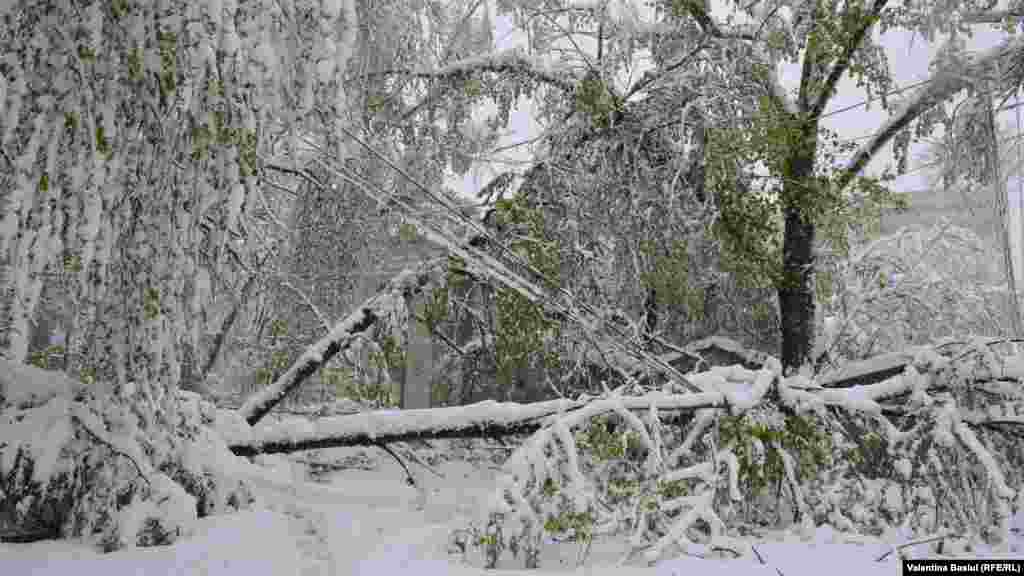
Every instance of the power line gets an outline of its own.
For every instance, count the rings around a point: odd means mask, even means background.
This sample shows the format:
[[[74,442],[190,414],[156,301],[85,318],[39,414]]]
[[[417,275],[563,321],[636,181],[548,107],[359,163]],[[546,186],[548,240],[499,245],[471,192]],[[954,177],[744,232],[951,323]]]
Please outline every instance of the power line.
[[[841,108],[822,115],[820,118],[824,119],[842,113],[867,105],[870,101],[870,99],[865,99],[857,103]],[[929,83],[933,81],[931,78],[911,84],[886,92],[885,96],[895,95],[906,91]]]
[[[869,103],[871,99],[865,99],[857,103],[823,114],[820,118],[824,119],[833,116],[862,107]],[[886,92],[886,96],[895,95],[929,83],[934,80],[930,78],[925,80],[914,83]],[[1024,107],[1024,103],[1019,100],[1013,104],[996,108],[995,112],[1007,111],[1016,109],[1019,116],[1019,108]]]

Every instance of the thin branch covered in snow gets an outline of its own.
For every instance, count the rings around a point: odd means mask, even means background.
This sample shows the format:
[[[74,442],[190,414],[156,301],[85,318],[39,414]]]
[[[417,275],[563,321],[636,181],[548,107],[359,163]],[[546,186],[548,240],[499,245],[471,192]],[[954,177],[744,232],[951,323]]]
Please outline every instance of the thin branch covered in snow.
[[[466,76],[482,72],[502,73],[523,75],[539,82],[551,85],[567,93],[573,93],[576,87],[572,72],[565,70],[556,70],[525,54],[521,49],[514,48],[488,54],[466,58],[446,65],[435,70],[390,70],[376,74],[411,76],[421,78],[434,78],[441,79]]]

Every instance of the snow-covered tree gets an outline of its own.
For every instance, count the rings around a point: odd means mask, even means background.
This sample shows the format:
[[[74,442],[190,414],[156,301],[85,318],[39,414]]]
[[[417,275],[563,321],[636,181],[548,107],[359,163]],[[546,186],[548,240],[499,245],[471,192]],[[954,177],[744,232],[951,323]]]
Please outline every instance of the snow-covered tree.
[[[625,4],[498,3],[532,37],[530,49],[554,52],[583,35],[597,40],[556,65],[523,51],[490,52],[491,5],[456,5],[452,16],[423,20],[397,3],[378,14],[352,0],[114,2],[7,2],[0,9],[4,33],[0,38],[0,185],[0,439],[0,519],[44,536],[83,535],[110,547],[171,542],[200,514],[247,505],[246,464],[228,455],[260,452],[248,429],[285,396],[414,295],[438,284],[445,262],[428,261],[399,275],[337,322],[235,413],[222,413],[180,388],[188,362],[209,357],[201,338],[220,291],[249,285],[293,231],[281,230],[282,184],[267,175],[287,169],[333,203],[328,216],[343,208],[329,195],[336,184],[360,191],[447,252],[447,265],[536,307],[544,321],[566,326],[627,383],[633,401],[613,394],[545,427],[512,462],[528,484],[502,486],[517,505],[536,497],[553,441],[564,447],[564,477],[582,487],[572,431],[613,411],[642,442],[653,474],[666,472],[658,409],[735,408],[738,417],[774,390],[788,407],[832,404],[878,416],[880,398],[921,390],[916,373],[875,388],[820,395],[778,384],[781,367],[773,361],[757,372],[737,368],[689,379],[645,347],[639,330],[602,293],[560,283],[563,261],[529,247],[552,223],[534,226],[518,238],[502,238],[467,216],[439,186],[444,166],[460,173],[505,122],[519,94],[533,95],[557,132],[556,145],[619,129],[612,145],[633,145],[614,156],[628,165],[597,173],[595,203],[558,199],[580,213],[603,205],[613,217],[643,207],[645,215],[630,221],[630,243],[611,242],[599,229],[585,240],[605,244],[593,276],[615,277],[616,263],[652,244],[672,255],[674,232],[691,224],[683,207],[697,197],[714,130],[748,130],[735,155],[710,180],[721,217],[723,192],[749,185],[742,154],[763,143],[769,174],[776,179],[784,222],[779,297],[783,312],[783,364],[792,368],[806,361],[816,216],[846,199],[840,194],[879,148],[931,105],[965,87],[975,73],[997,71],[996,88],[1019,84],[1020,41],[1014,38],[976,60],[943,62],[935,76],[847,166],[834,173],[818,170],[818,122],[839,77],[851,70],[884,87],[887,77],[866,33],[876,24],[949,30],[930,16],[949,7],[930,4],[887,11],[885,1],[785,6],[744,4],[758,25],[717,24],[699,2],[660,4],[651,22]],[[29,330],[46,278],[59,276],[71,311],[66,376],[25,366]],[[721,520],[711,508],[720,461],[735,472],[738,458],[710,446],[711,464],[667,472],[672,480],[698,478],[699,499],[674,502],[721,535]],[[992,490],[998,522],[1004,522],[1008,488],[988,450],[951,409],[930,412],[945,443],[954,434],[982,462]],[[805,74],[796,103],[777,87],[775,64],[803,57]],[[636,84],[617,85],[640,48],[652,53],[656,68]],[[668,398],[644,396],[634,377],[643,369],[667,375]],[[313,269],[326,236],[299,243],[298,266]],[[790,483],[793,501],[802,500],[791,459],[780,455],[777,477]],[[491,122],[478,123],[469,112],[485,99],[496,105]],[[383,42],[372,48],[361,31],[373,17]],[[482,409],[484,421],[498,427],[518,417]],[[621,205],[607,202],[619,183],[636,189]],[[372,440],[378,431],[369,416],[357,431]],[[649,121],[672,122],[648,141]],[[739,393],[719,388],[737,380],[750,384]],[[669,530],[664,545],[690,526],[682,522]],[[703,418],[687,434],[700,434],[714,418]],[[309,431],[283,433],[293,447]],[[613,224],[584,214],[576,224]],[[391,432],[415,429],[400,417]],[[600,155],[609,149],[604,143],[583,151]],[[662,176],[679,172],[683,188]],[[672,107],[677,94],[693,106]],[[649,411],[646,423],[633,410]]]
[[[545,130],[541,180],[543,196],[535,202],[552,207],[566,240],[575,235],[580,247],[567,240],[561,249],[577,258],[599,260],[585,270],[596,276],[603,265],[623,275],[604,283],[634,284],[602,295],[601,306],[619,307],[638,326],[647,296],[643,279],[655,273],[651,248],[663,258],[703,225],[713,228],[724,268],[777,294],[784,365],[793,369],[810,362],[815,329],[815,256],[824,240],[839,248],[848,244],[848,229],[897,201],[879,181],[860,174],[867,163],[897,136],[897,155],[915,135],[927,134],[935,124],[934,106],[967,90],[1004,95],[1020,84],[1020,40],[1009,25],[1004,43],[982,54],[967,54],[960,39],[977,23],[1015,14],[990,12],[987,3],[901,5],[879,2],[790,3],[781,2],[728,3],[729,15],[719,22],[702,2],[659,2],[642,9],[618,2],[511,2],[498,7],[528,39],[526,48],[471,58],[417,75],[499,81],[503,78],[530,77],[540,90],[533,92]],[[823,128],[823,117],[840,81],[850,76],[866,88],[869,98],[889,108],[891,77],[879,34],[900,29],[921,32],[927,40],[948,40],[928,81],[893,108],[890,119],[860,148],[849,147]],[[797,94],[787,94],[776,75],[781,63],[802,64]],[[702,197],[715,206],[707,223],[695,216]],[[711,278],[693,278],[697,290],[711,284]],[[686,297],[661,309],[689,307]],[[710,263],[688,267],[699,276]],[[510,175],[504,174],[495,181],[504,185]],[[692,242],[687,250],[701,253]]]
[[[122,2],[11,2],[1,7],[3,63],[0,67],[0,133],[3,166],[0,205],[0,261],[4,266],[0,350],[12,367],[26,360],[28,331],[46,276],[62,276],[74,316],[67,341],[68,373],[88,385],[79,391],[19,401],[18,389],[40,380],[25,376],[5,387],[3,419],[8,432],[27,431],[26,414],[36,414],[62,428],[44,442],[62,465],[44,465],[31,431],[2,446],[5,477],[14,480],[3,489],[3,507],[17,525],[38,524],[43,533],[94,536],[109,546],[173,539],[189,515],[247,503],[216,470],[203,431],[213,415],[183,401],[178,392],[184,358],[197,351],[213,286],[224,287],[222,277],[237,277],[255,255],[253,213],[263,192],[260,160],[279,121],[298,129],[315,123],[318,107],[343,114],[346,63],[351,55],[355,24],[353,2],[240,3],[236,2]]]

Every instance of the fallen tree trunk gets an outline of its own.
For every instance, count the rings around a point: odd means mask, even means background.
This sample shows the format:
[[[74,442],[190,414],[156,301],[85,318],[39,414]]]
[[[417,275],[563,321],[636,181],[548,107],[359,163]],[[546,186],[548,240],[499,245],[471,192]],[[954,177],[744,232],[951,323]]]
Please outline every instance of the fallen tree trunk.
[[[907,366],[913,364],[916,350],[909,350],[887,353],[862,360],[848,363],[838,369],[825,373],[816,379],[817,383],[826,388],[847,388],[855,385],[876,383],[901,373]]]
[[[919,354],[935,353],[947,358],[952,358],[970,349],[980,350],[1001,344],[1021,343],[1021,339],[990,337],[992,338],[977,338],[972,341],[952,341],[933,346],[917,346],[894,352],[885,353],[861,360],[846,363],[836,369],[824,373],[815,378],[816,383],[825,388],[848,388],[854,386],[878,383],[902,373],[908,366],[914,365]],[[997,380],[1008,377],[1015,378],[1021,376],[1012,363],[998,362],[975,374],[978,381]]]
[[[254,433],[255,438],[248,442],[232,444],[229,448],[235,455],[248,457],[259,454],[282,453],[335,447],[372,446],[418,439],[489,438],[533,432],[548,424],[547,418],[588,407],[597,414],[620,409],[648,412],[653,404],[660,411],[690,411],[702,408],[723,408],[739,404],[743,401],[718,392],[687,394],[652,393],[644,396],[628,396],[577,401],[562,399],[526,404],[487,401],[467,406],[409,410],[383,410],[325,418],[303,422],[292,421],[265,427]]]
[[[745,373],[753,384],[750,392],[739,392],[729,387],[710,392],[675,394],[652,392],[642,396],[618,396],[579,400],[554,400],[529,404],[484,402],[466,406],[413,410],[385,410],[321,418],[314,421],[292,421],[265,427],[255,432],[251,440],[233,444],[228,448],[238,457],[336,447],[373,446],[419,439],[490,438],[533,432],[549,424],[548,418],[586,408],[596,414],[620,410],[649,412],[652,408],[660,412],[672,411],[687,413],[704,408],[716,408],[743,411],[760,402],[772,390],[787,403],[800,401],[835,406],[848,411],[881,414],[884,408],[879,401],[906,396],[911,391],[920,375],[916,370],[905,370],[914,363],[912,354],[901,366],[899,373],[867,384],[851,384],[849,380],[844,381],[845,386],[792,386],[778,380],[777,369],[766,367],[756,371],[737,366],[714,367],[709,371],[689,375],[691,380],[705,388],[718,387],[713,382],[728,374]],[[867,370],[858,371],[857,377],[868,380],[893,370],[892,362],[881,362],[877,373]]]
[[[565,400],[557,400],[532,404],[484,402],[468,406],[430,409],[373,411],[318,419],[301,428],[287,424],[263,428],[252,443],[231,445],[230,449],[235,455],[247,457],[259,454],[283,453],[332,447],[369,446],[419,439],[494,437],[535,431],[542,426],[544,418],[561,412],[578,409],[584,403]]]

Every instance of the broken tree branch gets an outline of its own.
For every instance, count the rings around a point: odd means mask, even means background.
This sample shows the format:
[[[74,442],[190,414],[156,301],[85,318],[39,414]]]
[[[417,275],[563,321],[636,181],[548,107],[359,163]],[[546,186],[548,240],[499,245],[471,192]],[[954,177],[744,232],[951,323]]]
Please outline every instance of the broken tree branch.
[[[418,294],[429,282],[432,270],[441,264],[441,260],[431,260],[414,269],[406,269],[388,282],[384,290],[367,300],[359,308],[333,327],[328,333],[299,357],[286,372],[265,388],[248,398],[240,409],[239,413],[251,426],[257,422],[288,394],[340,352],[348,348],[355,339],[363,334],[400,301],[409,296]]]
[[[659,410],[692,410],[702,408],[724,408],[727,404],[725,395],[715,392],[674,395],[655,393],[644,396],[578,401],[563,399],[527,404],[488,401],[462,407],[404,410],[385,410],[318,419],[299,429],[286,423],[259,429],[251,442],[229,446],[234,454],[243,457],[337,447],[370,446],[421,439],[496,438],[507,435],[531,433],[548,424],[548,417],[575,411],[585,407],[594,414],[610,412],[620,407],[630,410],[650,410],[652,403]]]
[[[395,69],[371,73],[367,76],[405,76],[428,79],[442,79],[466,77],[477,72],[486,72],[523,75],[539,82],[545,83],[571,94],[575,89],[574,78],[564,70],[549,70],[530,58],[519,49],[514,48],[491,54],[463,59],[434,70]]]
[[[253,456],[259,454],[283,453],[320,448],[355,446],[375,446],[424,438],[463,438],[488,437],[518,433],[529,433],[541,428],[543,418],[567,410],[578,408],[582,403],[559,400],[532,404],[484,402],[464,407],[405,410],[385,410],[319,419],[301,433],[283,426],[263,428],[254,442],[230,446],[231,451],[238,456]]]

